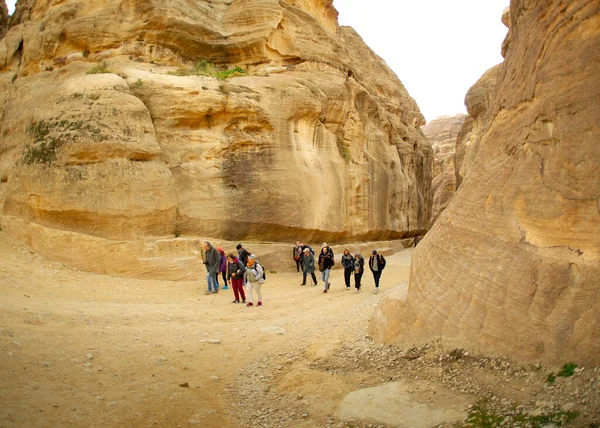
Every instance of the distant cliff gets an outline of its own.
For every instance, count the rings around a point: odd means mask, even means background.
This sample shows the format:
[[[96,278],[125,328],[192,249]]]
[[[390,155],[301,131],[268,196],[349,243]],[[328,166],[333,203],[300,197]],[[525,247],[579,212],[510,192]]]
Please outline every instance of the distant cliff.
[[[434,119],[422,127],[423,132],[429,142],[432,146],[434,156],[432,180],[433,203],[432,210],[431,224],[433,224],[449,203],[456,193],[457,185],[455,175],[455,157],[457,137],[460,132],[465,121],[468,116],[463,114],[452,116],[445,116]]]

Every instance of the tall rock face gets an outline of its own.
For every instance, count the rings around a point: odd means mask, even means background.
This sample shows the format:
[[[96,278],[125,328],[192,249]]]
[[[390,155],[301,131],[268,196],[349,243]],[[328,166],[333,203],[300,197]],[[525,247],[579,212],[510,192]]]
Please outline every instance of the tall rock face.
[[[3,2],[0,2],[0,38],[3,38],[6,33],[7,29],[8,29],[9,15],[8,9],[4,0],[1,1]]]
[[[494,92],[483,122],[485,127],[478,135],[477,148],[456,196],[414,252],[408,293],[391,293],[381,304],[371,324],[371,333],[380,340],[402,344],[421,343],[439,338],[445,346],[467,348],[490,355],[502,355],[522,361],[538,361],[561,365],[568,360],[590,365],[600,363],[600,153],[600,102],[600,63],[597,56],[600,43],[600,13],[597,2],[581,0],[555,2],[512,0],[510,31],[504,63],[499,68]]]
[[[425,136],[432,146],[434,156],[432,185],[433,199],[431,224],[433,224],[449,203],[456,193],[455,161],[456,141],[465,121],[468,116],[461,113],[460,115],[439,117],[426,124],[422,129]]]
[[[90,238],[97,249],[104,240],[111,249],[118,242],[185,236],[208,236],[226,239],[294,240],[383,239],[414,235],[427,229],[431,211],[431,148],[419,128],[425,122],[415,103],[387,65],[369,49],[351,28],[337,26],[337,13],[330,0],[296,0],[190,1],[127,0],[101,3],[76,0],[56,2],[20,1],[5,38],[0,41],[1,90],[0,94],[0,202],[3,230],[25,239],[40,252],[75,263]],[[56,241],[80,241],[58,251]],[[102,267],[85,267],[113,272],[105,260]]]

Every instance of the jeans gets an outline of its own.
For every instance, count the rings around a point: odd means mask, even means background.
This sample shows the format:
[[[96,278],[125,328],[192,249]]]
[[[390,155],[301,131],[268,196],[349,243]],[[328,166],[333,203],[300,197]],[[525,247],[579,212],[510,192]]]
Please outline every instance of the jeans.
[[[328,290],[330,285],[328,280],[330,275],[330,269],[324,269],[326,270],[322,271],[322,279],[325,283],[325,290]]]
[[[206,289],[209,291],[218,291],[219,287],[219,286],[216,280],[216,275],[208,272],[206,276],[208,288]]]

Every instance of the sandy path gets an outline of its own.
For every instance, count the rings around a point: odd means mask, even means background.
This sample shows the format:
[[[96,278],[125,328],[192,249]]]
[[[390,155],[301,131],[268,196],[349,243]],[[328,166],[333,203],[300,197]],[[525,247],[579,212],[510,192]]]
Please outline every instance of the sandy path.
[[[189,426],[238,426],[241,422],[236,404],[237,386],[253,362],[272,356],[276,367],[277,361],[306,352],[313,359],[331,352],[341,341],[363,333],[370,315],[381,294],[373,295],[373,279],[368,271],[363,278],[363,291],[358,294],[343,288],[343,272],[338,268],[332,273],[330,294],[322,294],[322,287],[299,287],[300,279],[295,273],[270,273],[263,289],[264,306],[249,308],[231,302],[233,295],[231,290],[208,296],[202,294],[206,281],[185,282],[147,281],[109,277],[76,271],[58,263],[50,262],[32,253],[0,232],[0,367],[0,426]],[[346,385],[329,385],[316,379],[304,379],[300,366],[295,375],[281,380],[281,389],[312,388],[315,396],[324,398],[311,412],[316,415],[328,413],[355,382],[350,379]],[[408,278],[411,249],[388,257],[388,267],[382,276],[381,287],[384,291]],[[282,336],[260,330],[278,326],[286,331]],[[296,424],[310,426],[317,422],[309,418]]]

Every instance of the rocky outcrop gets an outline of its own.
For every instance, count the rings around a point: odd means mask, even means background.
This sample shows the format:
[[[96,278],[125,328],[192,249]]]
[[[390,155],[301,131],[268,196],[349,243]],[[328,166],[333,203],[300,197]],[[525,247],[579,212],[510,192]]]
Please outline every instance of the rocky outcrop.
[[[497,76],[500,69],[500,65],[496,65],[485,72],[483,76],[469,89],[465,98],[465,105],[469,114],[468,118],[464,122],[457,136],[455,147],[455,160],[454,169],[457,190],[473,162],[481,139],[481,135],[487,127],[490,116],[486,114],[490,105],[495,89]]]
[[[600,62],[594,60],[600,40],[599,12],[597,2],[583,0],[554,2],[512,0],[511,5],[510,41],[504,62],[500,67],[484,130],[478,133],[477,149],[456,196],[414,252],[408,296],[385,298],[371,324],[371,333],[381,341],[403,344],[423,343],[438,337],[447,348],[467,348],[489,355],[503,355],[521,361],[537,361],[560,365],[570,360],[586,365],[600,363],[600,155],[598,119],[599,115]]]
[[[424,121],[416,105],[392,71],[363,42],[351,28],[337,26],[337,13],[329,0],[269,0],[170,2],[151,0],[118,1],[105,4],[72,0],[49,5],[40,1],[20,1],[6,36],[0,43],[1,90],[0,189],[3,229],[32,242],[26,225],[76,233],[78,242],[87,235],[107,242],[162,239],[177,236],[210,236],[224,239],[293,240],[383,239],[410,236],[426,231],[431,213],[431,148],[419,130]],[[36,240],[40,253],[55,254],[51,240]]]
[[[455,164],[454,160],[457,136],[460,132],[467,115],[462,114],[453,116],[445,116],[434,119],[422,128],[424,134],[432,146],[434,156],[432,188],[433,196],[433,201],[431,223],[432,225],[449,203],[453,197],[456,191]]]

